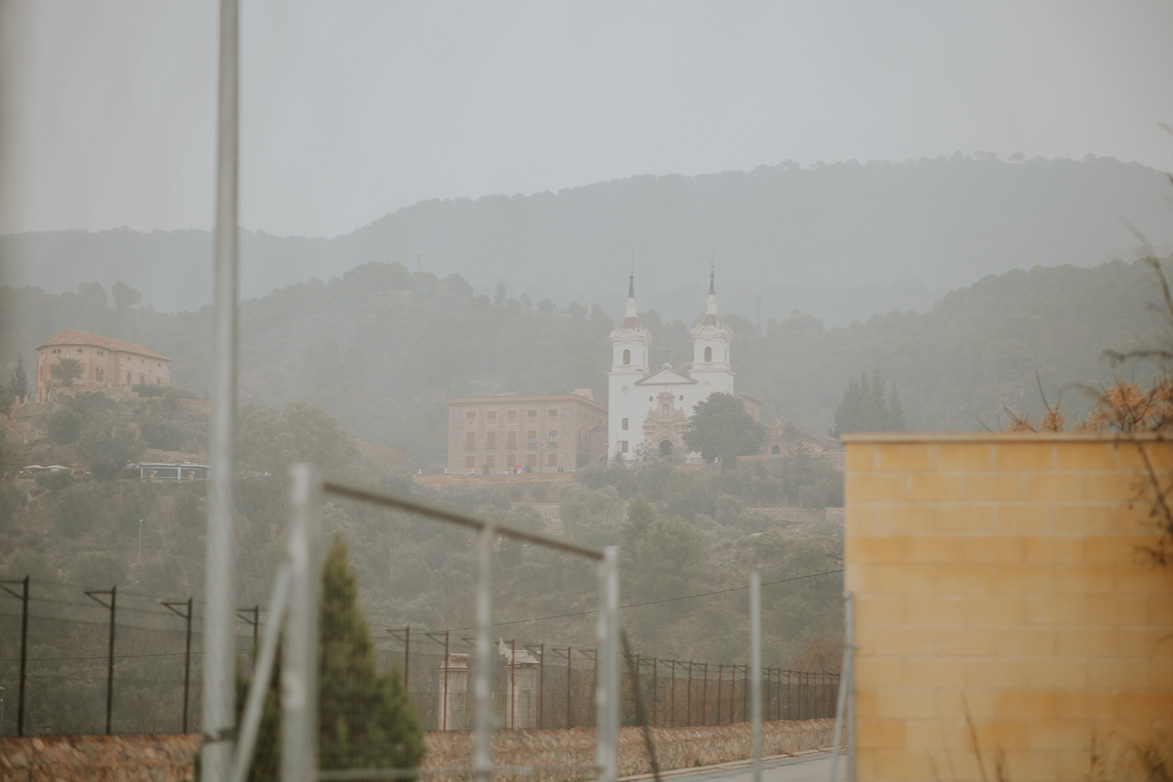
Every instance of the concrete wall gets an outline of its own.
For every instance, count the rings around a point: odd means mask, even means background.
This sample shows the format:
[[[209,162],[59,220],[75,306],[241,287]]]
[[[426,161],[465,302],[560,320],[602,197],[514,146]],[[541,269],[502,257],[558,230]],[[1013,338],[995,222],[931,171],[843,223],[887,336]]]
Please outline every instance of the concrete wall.
[[[167,736],[82,736],[39,738],[0,737],[0,782],[32,780],[79,780],[106,779],[121,782],[167,782],[191,778],[191,761],[201,741],[198,735]],[[569,730],[499,731],[495,737],[493,757],[496,766],[535,766],[534,775],[493,775],[497,782],[515,779],[519,782],[558,782],[569,779],[594,779],[594,729],[582,728]],[[751,734],[749,723],[704,728],[655,728],[654,735],[657,757],[662,770],[735,761],[749,757]],[[768,755],[790,754],[830,746],[834,723],[830,720],[768,722],[763,725],[763,754]],[[473,737],[470,731],[451,731],[426,733],[425,770],[472,767]],[[641,729],[627,727],[620,730],[620,775],[650,772],[650,766]],[[467,779],[467,775],[453,775],[451,779]]]
[[[1143,495],[1142,457],[1137,445],[1097,435],[861,435],[846,437],[846,588],[855,595],[856,675],[858,767],[860,780],[993,780],[998,756],[1010,780],[1066,780],[1092,777],[1093,750],[1114,777],[1132,774],[1136,747],[1173,739],[1173,571],[1146,564],[1136,550],[1157,540]],[[1143,446],[1166,479],[1173,467],[1173,446],[1148,439]]]

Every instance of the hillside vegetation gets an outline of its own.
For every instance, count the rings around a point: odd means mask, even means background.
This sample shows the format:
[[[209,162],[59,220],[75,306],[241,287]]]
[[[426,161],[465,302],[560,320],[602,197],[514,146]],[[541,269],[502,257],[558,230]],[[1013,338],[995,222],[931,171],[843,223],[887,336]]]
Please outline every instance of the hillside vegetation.
[[[243,401],[280,409],[297,400],[321,407],[365,441],[406,448],[414,469],[437,469],[444,463],[447,435],[446,401],[449,397],[502,393],[564,393],[576,387],[590,388],[604,404],[610,354],[608,335],[615,323],[600,306],[557,308],[552,301],[477,294],[461,275],[413,274],[399,264],[368,263],[331,280],[294,285],[241,305],[241,392]],[[733,357],[738,389],[762,399],[764,420],[779,419],[823,433],[832,428],[834,412],[850,379],[878,370],[899,393],[910,430],[970,430],[997,425],[1004,407],[1034,415],[1040,408],[1036,370],[1052,403],[1063,388],[1065,408],[1078,417],[1091,399],[1074,385],[1096,386],[1111,381],[1111,370],[1100,357],[1103,349],[1126,347],[1152,331],[1154,316],[1144,305],[1158,296],[1152,270],[1143,263],[1117,261],[1091,268],[1068,266],[1009,271],[947,294],[926,312],[891,312],[845,327],[830,327],[814,316],[798,312],[757,324],[721,305],[734,332]],[[172,382],[202,396],[209,383],[212,310],[167,314],[125,303],[132,298],[121,288],[120,302],[111,302],[103,286],[86,282],[75,292],[52,295],[35,288],[0,287],[0,377],[7,377],[19,352],[30,369],[36,364],[32,348],[66,326],[139,341],[172,358]],[[689,323],[646,310],[640,319],[653,333],[653,364],[690,358]],[[697,290],[695,310],[700,314],[703,290]]]
[[[248,299],[315,277],[328,279],[369,261],[398,262],[436,272],[462,274],[478,292],[490,293],[502,281],[512,296],[547,297],[559,305],[599,301],[614,315],[623,302],[610,300],[634,261],[645,303],[672,319],[692,317],[696,303],[691,295],[715,255],[728,308],[743,313],[780,318],[796,308],[838,325],[893,309],[926,308],[942,294],[986,275],[1039,265],[1097,265],[1136,243],[1117,217],[1123,215],[1157,246],[1173,244],[1173,230],[1166,213],[1167,182],[1160,171],[1107,158],[999,160],[990,154],[965,156],[862,164],[854,161],[801,168],[791,163],[696,176],[640,176],[544,193],[420,202],[336,238],[279,237],[242,231],[242,293]],[[129,281],[145,293],[145,301],[160,310],[197,309],[211,301],[211,234],[207,231],[139,232],[122,228],[99,232],[67,231],[0,236],[5,284],[38,286],[57,294],[83,280]]]

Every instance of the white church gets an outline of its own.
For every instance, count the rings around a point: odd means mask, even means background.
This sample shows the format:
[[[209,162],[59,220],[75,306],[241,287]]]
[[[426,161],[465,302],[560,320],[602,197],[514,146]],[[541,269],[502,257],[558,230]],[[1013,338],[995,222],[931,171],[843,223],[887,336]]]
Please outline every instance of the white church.
[[[613,350],[613,362],[609,377],[608,455],[610,460],[631,464],[646,458],[667,458],[674,462],[699,461],[699,454],[688,452],[683,438],[695,406],[713,393],[735,393],[731,356],[732,331],[721,319],[718,312],[714,278],[712,272],[705,312],[691,332],[693,347],[692,360],[674,368],[668,362],[653,371],[650,364],[651,333],[640,326],[634,289],[634,274],[630,279],[624,320],[610,334]],[[755,420],[760,420],[760,403],[747,395],[737,394]]]

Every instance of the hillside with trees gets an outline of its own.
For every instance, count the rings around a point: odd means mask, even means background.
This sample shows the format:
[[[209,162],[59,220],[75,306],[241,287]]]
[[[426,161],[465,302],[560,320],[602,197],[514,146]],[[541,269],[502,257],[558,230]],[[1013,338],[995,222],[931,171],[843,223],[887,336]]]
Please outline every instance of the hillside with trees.
[[[561,393],[587,387],[604,403],[612,319],[600,305],[557,307],[552,301],[477,294],[461,275],[416,274],[397,264],[369,263],[329,281],[298,284],[241,305],[241,401],[281,410],[295,401],[318,406],[365,441],[405,448],[414,469],[439,469],[445,458],[448,398],[503,393]],[[1153,317],[1144,304],[1157,298],[1152,269],[1141,262],[1116,261],[1095,267],[1043,267],[991,276],[946,295],[926,312],[892,312],[838,328],[800,311],[758,324],[721,306],[734,333],[733,360],[738,389],[763,401],[763,420],[780,419],[820,433],[831,431],[848,383],[865,373],[899,389],[900,410],[909,430],[974,430],[997,423],[1006,410],[1033,414],[1042,408],[1035,373],[1052,403],[1062,390],[1066,410],[1078,417],[1093,398],[1079,387],[1111,384],[1113,369],[1101,358],[1102,350],[1132,344],[1152,329]],[[101,284],[82,283],[75,292],[52,295],[35,288],[0,287],[0,377],[12,377],[19,357],[30,371],[35,364],[35,346],[64,327],[80,328],[139,342],[172,358],[172,382],[202,397],[210,377],[212,310],[168,314],[128,303],[136,292],[128,284],[116,285],[113,303]],[[653,363],[691,356],[690,323],[645,310],[639,317],[653,335]]]
[[[1165,212],[1166,181],[1163,173],[1142,165],[1092,156],[1079,160],[959,155],[894,163],[848,161],[802,168],[790,162],[698,176],[642,176],[529,195],[497,195],[416,203],[336,238],[276,237],[253,231],[241,231],[242,294],[251,299],[315,277],[327,280],[369,261],[398,262],[414,270],[461,274],[478,293],[490,294],[502,282],[511,297],[548,298],[560,307],[599,301],[614,315],[622,301],[610,299],[634,262],[645,304],[673,319],[693,316],[692,291],[715,255],[727,310],[767,321],[800,309],[836,326],[894,309],[924,309],[943,294],[986,275],[1039,266],[1100,264],[1136,243],[1117,216],[1123,215],[1159,248],[1173,246],[1173,229]],[[159,310],[199,309],[211,300],[211,234],[203,230],[139,232],[121,228],[101,232],[65,231],[0,236],[4,284],[37,286],[59,295],[83,280],[129,281],[144,293],[144,301]]]

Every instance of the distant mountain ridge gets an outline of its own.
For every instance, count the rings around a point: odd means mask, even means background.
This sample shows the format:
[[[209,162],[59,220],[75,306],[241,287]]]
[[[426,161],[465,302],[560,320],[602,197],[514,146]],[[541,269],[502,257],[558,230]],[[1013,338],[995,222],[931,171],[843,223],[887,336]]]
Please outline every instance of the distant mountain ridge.
[[[532,195],[425,201],[400,210],[334,239],[275,236],[242,231],[242,297],[258,298],[277,288],[316,277],[327,280],[368,261],[400,262],[442,276],[457,272],[484,293],[504,282],[510,294],[616,307],[634,260],[640,303],[669,317],[691,317],[711,259],[716,259],[724,307],[769,318],[802,309],[835,324],[864,319],[875,312],[928,307],[937,296],[988,274],[1062,264],[1089,266],[1129,252],[1136,242],[1119,218],[1124,217],[1159,248],[1173,244],[1168,182],[1161,171],[1112,159],[1002,161],[988,155],[900,162],[842,163],[805,168],[787,163],[738,172],[694,176],[641,176]],[[206,231],[138,232],[123,228],[100,232],[64,231],[0,235],[1,280],[8,285],[37,285],[52,293],[72,289],[82,280],[131,281],[159,311],[198,309],[211,299],[211,234]]]

